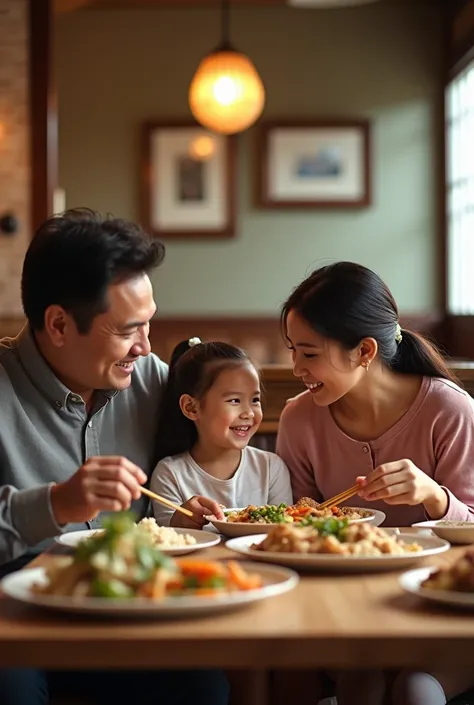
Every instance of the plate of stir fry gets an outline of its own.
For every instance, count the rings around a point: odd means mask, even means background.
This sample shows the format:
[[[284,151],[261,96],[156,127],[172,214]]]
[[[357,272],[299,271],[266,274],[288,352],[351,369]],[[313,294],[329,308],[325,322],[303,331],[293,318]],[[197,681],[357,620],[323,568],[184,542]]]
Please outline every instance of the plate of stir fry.
[[[320,510],[317,501],[304,496],[293,505],[282,503],[278,505],[250,505],[244,508],[229,508],[224,511],[225,520],[218,520],[212,516],[208,519],[221,533],[229,537],[234,537],[266,533],[274,526],[282,524],[307,524],[316,519],[325,519],[329,518],[344,519],[351,523],[372,523],[377,526],[384,521],[385,515],[382,511],[350,507],[338,507]]]
[[[131,516],[127,514],[117,514],[104,520],[104,530],[76,546],[73,556],[53,556],[48,567],[20,571],[7,575],[0,584],[3,593],[16,600],[45,608],[70,612],[118,616],[150,616],[158,618],[188,616],[229,609],[281,594],[295,587],[298,582],[297,573],[274,566],[267,566],[264,571],[257,565],[234,561],[227,562],[193,558],[174,559],[162,553],[156,548],[147,532],[138,530]]]
[[[225,546],[249,559],[263,561],[298,568],[344,571],[387,570],[404,567],[418,561],[422,558],[446,551],[449,547],[449,543],[433,536],[428,537],[399,533],[389,529],[385,530],[367,523],[361,524],[349,524],[347,519],[326,518],[328,519],[315,518],[304,523],[282,524],[272,527],[268,533],[259,535],[239,537],[228,540]]]
[[[452,564],[438,568],[428,567],[408,571],[401,576],[399,582],[404,590],[426,600],[461,608],[474,609],[474,549],[470,548],[464,553]]]

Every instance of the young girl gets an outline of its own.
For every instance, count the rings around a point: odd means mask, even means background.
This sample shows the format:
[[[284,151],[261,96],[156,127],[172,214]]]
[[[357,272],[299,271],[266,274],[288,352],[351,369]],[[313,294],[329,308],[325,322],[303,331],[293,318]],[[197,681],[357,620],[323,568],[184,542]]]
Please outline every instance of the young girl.
[[[400,327],[397,306],[388,288],[375,273],[358,264],[340,262],[317,270],[298,286],[285,303],[282,312],[283,331],[293,355],[294,374],[302,380],[308,390],[289,402],[280,419],[276,451],[289,466],[294,497],[309,496],[322,501],[359,482],[361,489],[357,505],[381,509],[387,514],[387,526],[407,526],[426,519],[474,521],[474,406],[472,398],[456,384],[440,354],[420,335]],[[469,673],[443,674],[405,673],[397,678],[391,692],[393,705],[440,705],[472,685],[474,678]],[[385,685],[381,674],[340,675],[338,679],[338,705],[380,705]]]
[[[288,470],[284,462],[274,454],[247,446],[262,421],[260,382],[257,371],[243,350],[223,342],[202,343],[195,338],[178,344],[173,353],[158,431],[158,456],[160,460],[152,475],[151,490],[194,512],[194,520],[168,509],[157,502],[153,503],[154,516],[160,524],[200,529],[207,522],[205,516],[211,514],[223,519],[222,507],[243,507],[249,505],[291,503],[291,488]]]

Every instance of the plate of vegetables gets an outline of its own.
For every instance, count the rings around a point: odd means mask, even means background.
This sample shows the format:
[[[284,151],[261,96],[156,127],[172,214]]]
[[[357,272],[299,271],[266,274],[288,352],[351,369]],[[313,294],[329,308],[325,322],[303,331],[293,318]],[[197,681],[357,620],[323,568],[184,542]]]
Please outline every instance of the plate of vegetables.
[[[318,509],[318,503],[311,499],[304,497],[291,506],[284,503],[277,505],[268,504],[259,506],[249,505],[244,508],[229,508],[224,510],[225,519],[219,520],[212,516],[207,517],[218,531],[228,537],[235,537],[266,533],[275,525],[296,523],[304,525],[310,525],[316,520],[328,518],[344,519],[351,523],[371,523],[377,526],[385,520],[385,514],[377,510],[348,507],[338,507],[322,510]]]
[[[173,559],[158,550],[146,532],[137,531],[132,516],[117,514],[104,519],[104,530],[77,545],[72,556],[54,556],[46,567],[22,570],[9,574],[0,583],[1,590],[9,597],[30,605],[57,611],[120,617],[134,617],[147,616],[156,618],[187,617],[231,609],[281,594],[294,588],[298,582],[298,575],[290,570],[274,566],[261,566],[251,563],[188,558]]]

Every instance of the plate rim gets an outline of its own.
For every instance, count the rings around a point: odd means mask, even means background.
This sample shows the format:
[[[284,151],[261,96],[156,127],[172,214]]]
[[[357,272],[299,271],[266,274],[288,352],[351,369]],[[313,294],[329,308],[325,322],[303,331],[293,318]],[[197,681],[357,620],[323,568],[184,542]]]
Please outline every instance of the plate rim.
[[[368,556],[313,553],[308,554],[284,552],[262,552],[252,551],[249,546],[247,551],[238,551],[234,546],[228,546],[230,542],[245,541],[260,539],[260,542],[267,538],[267,534],[258,534],[251,536],[232,537],[225,542],[225,546],[237,553],[244,555],[250,558],[254,556],[260,558],[262,554],[266,554],[268,560],[277,560],[280,555],[284,560],[295,559],[316,558],[310,565],[325,564],[329,565],[338,561],[343,561],[349,564],[365,563],[367,562],[375,564],[379,563],[388,563],[413,558],[422,559],[445,552],[451,547],[449,542],[439,537],[419,537],[425,540],[435,540],[441,542],[441,546],[426,549],[429,553],[424,551],[420,552],[410,552],[400,555],[384,554],[380,556]],[[396,538],[415,538],[414,534],[407,534],[399,533]]]
[[[172,546],[161,548],[158,545],[156,548],[163,553],[167,553],[175,551],[184,552],[192,552],[205,549],[217,545],[222,540],[219,536],[210,531],[195,529],[186,529],[179,527],[164,527],[167,528],[172,528],[179,534],[189,533],[193,534],[196,533],[205,534],[209,537],[206,542],[201,543],[191,544],[183,546]],[[78,530],[70,532],[64,532],[55,536],[54,540],[62,546],[69,548],[75,548],[77,544],[72,544],[64,540],[65,536],[77,534],[88,534],[91,536],[98,532],[105,530],[99,527],[98,529],[90,529]],[[84,536],[85,540],[89,536]]]
[[[207,520],[215,526],[218,524],[230,524],[237,527],[246,527],[250,525],[255,526],[279,526],[281,523],[269,523],[247,522],[229,522],[225,519],[221,520],[215,518],[211,518],[212,515],[204,515]],[[386,518],[386,514],[382,510],[374,509],[370,510],[364,507],[349,507],[347,508],[359,509],[363,509],[371,512],[371,516],[353,520],[348,520],[352,523],[368,522],[376,518],[380,515],[383,515],[382,523]],[[228,512],[233,511],[241,511],[247,507],[231,507],[224,510]]]
[[[443,524],[439,525],[439,520],[425,520],[427,521],[417,522],[412,524],[411,526],[420,528],[435,529],[450,531],[454,530],[457,531],[463,531],[465,530],[470,531],[474,531],[474,522],[469,522],[469,525],[459,526],[449,525]]]
[[[75,599],[70,597],[36,596],[29,592],[25,596],[14,591],[16,581],[20,578],[26,579],[30,578],[30,584],[21,588],[29,591],[32,582],[45,576],[46,567],[40,566],[15,571],[3,577],[0,581],[0,592],[10,599],[29,605],[55,611],[102,615],[137,616],[142,614],[169,615],[190,615],[196,612],[207,611],[211,612],[256,602],[283,594],[297,587],[300,581],[298,573],[291,568],[270,564],[264,565],[244,561],[240,563],[248,570],[259,571],[264,575],[279,574],[279,581],[255,589],[215,596],[193,596],[168,598],[164,601],[152,600],[148,598],[120,599],[89,598]]]
[[[431,574],[438,570],[439,566],[425,566],[408,570],[402,573],[398,578],[398,582],[401,588],[407,593],[415,596],[419,598],[434,602],[438,604],[446,604],[459,607],[470,607],[474,608],[474,593],[468,593],[428,588],[421,588],[419,584],[416,588],[412,588],[406,585],[406,581],[408,577],[417,574],[425,579]],[[471,600],[456,599],[452,600],[452,595],[459,596],[470,596]]]

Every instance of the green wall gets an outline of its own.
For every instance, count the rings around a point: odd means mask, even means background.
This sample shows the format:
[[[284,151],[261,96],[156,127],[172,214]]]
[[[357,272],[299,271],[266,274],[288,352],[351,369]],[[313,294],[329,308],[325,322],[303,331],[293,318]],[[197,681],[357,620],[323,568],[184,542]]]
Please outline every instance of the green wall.
[[[373,156],[374,206],[362,211],[276,211],[256,209],[252,203],[255,145],[255,129],[238,137],[239,177],[238,231],[235,240],[216,242],[167,242],[167,262],[154,278],[156,297],[162,315],[273,315],[290,290],[311,268],[332,259],[357,260],[377,270],[389,282],[404,314],[422,312],[439,307],[441,295],[438,282],[437,217],[440,178],[442,83],[442,26],[440,3],[398,1],[337,10],[307,10],[273,7],[234,10],[232,17],[234,43],[253,58],[265,82],[268,94],[264,118],[369,117],[373,122]],[[60,17],[57,27],[56,68],[59,88],[60,184],[65,190],[67,206],[85,205],[131,218],[138,218],[138,187],[139,129],[142,120],[188,117],[186,89],[201,56],[216,44],[219,26],[218,13],[210,9],[84,11]]]

